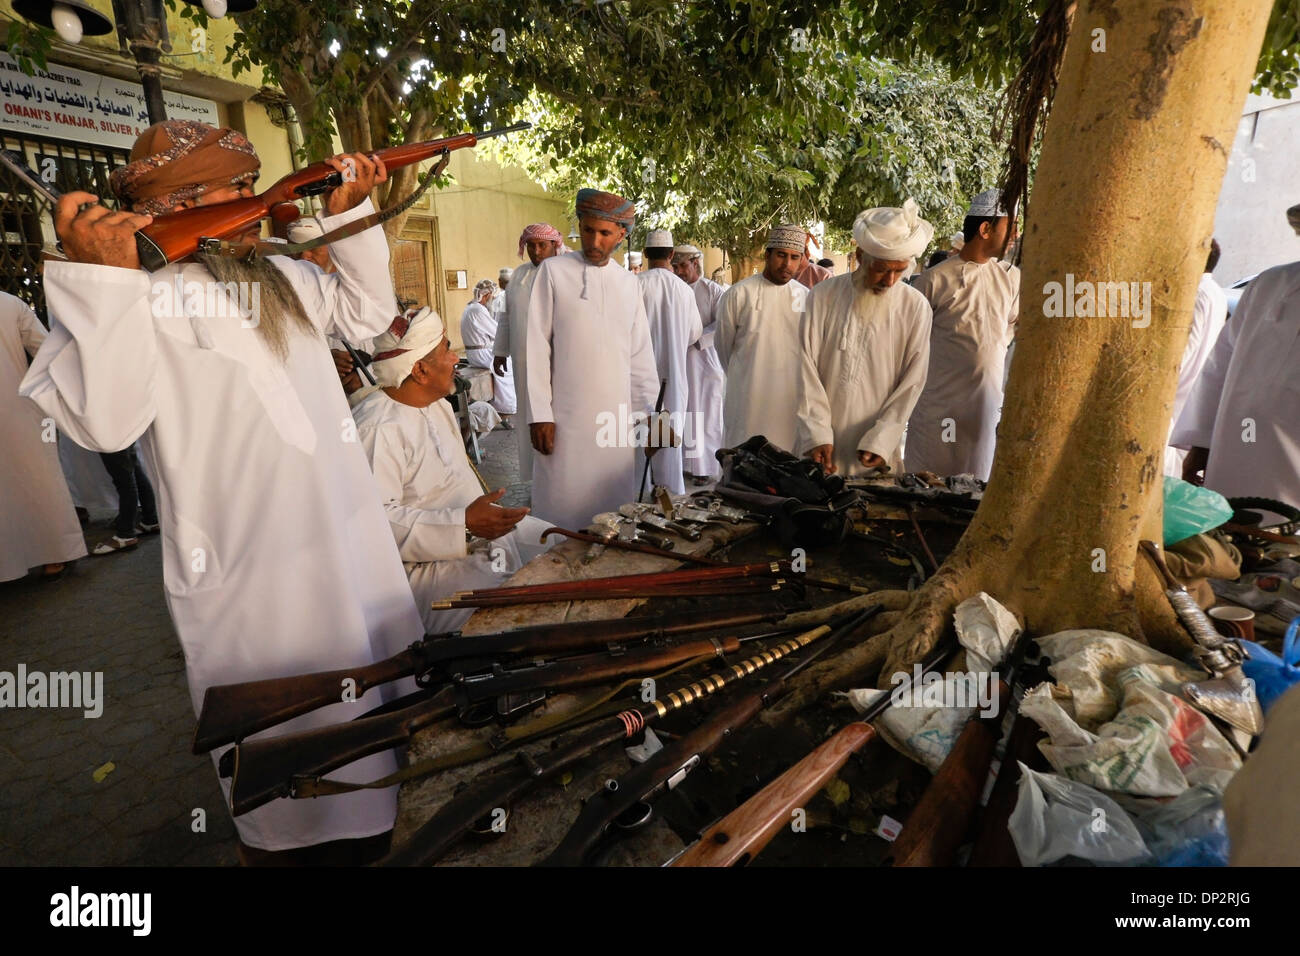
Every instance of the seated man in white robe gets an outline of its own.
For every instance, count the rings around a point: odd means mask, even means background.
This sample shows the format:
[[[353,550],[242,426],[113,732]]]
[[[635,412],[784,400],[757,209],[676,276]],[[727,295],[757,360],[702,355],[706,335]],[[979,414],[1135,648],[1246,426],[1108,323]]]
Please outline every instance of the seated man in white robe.
[[[379,387],[353,408],[358,438],[371,464],[381,499],[427,632],[434,634],[456,630],[472,613],[472,609],[433,610],[433,601],[452,597],[457,590],[496,587],[542,549],[538,538],[548,525],[528,516],[528,508],[502,508],[494,503],[504,495],[504,488],[485,495],[468,461],[451,406],[443,399],[453,391],[456,357],[438,313],[425,307],[411,322],[407,330],[373,367]]]
[[[653,230],[648,236],[645,254],[649,267],[638,276],[660,380],[665,383],[664,408],[671,411],[672,429],[686,438],[686,450],[694,451],[698,429],[693,425],[687,426],[687,409],[689,401],[688,353],[702,335],[702,325],[695,299],[688,285],[671,270],[672,234],[665,230]],[[660,448],[651,461],[649,480],[675,494],[685,494],[685,478],[682,447]],[[647,487],[639,490],[648,494],[652,488]]]
[[[908,420],[924,386],[928,369],[931,308],[922,295],[901,279],[932,238],[933,227],[920,217],[915,201],[908,199],[902,208],[884,207],[863,211],[854,222],[855,270],[823,281],[810,294],[801,326],[802,355],[798,409],[801,434],[796,451],[816,461],[827,471],[849,477],[880,468],[901,469],[903,436]]]
[[[251,259],[199,253],[150,274],[140,268],[135,233],[159,217],[250,196],[261,162],[243,134],[191,121],[170,121],[147,128],[110,181],[123,209],[112,213],[87,192],[69,192],[59,201],[54,223],[69,261],[47,263],[44,278],[52,328],[21,388],[79,444],[98,451],[118,451],[136,441],[158,493],[165,597],[181,644],[194,708],[199,712],[207,686],[365,666],[397,653],[424,634],[365,456],[349,431],[353,425],[324,336],[333,329],[358,340],[383,331],[396,313],[383,230],[373,226],[330,245],[336,273],[278,255]],[[243,862],[361,862],[385,852],[395,817],[396,787],[302,801],[278,800],[235,818]],[[325,161],[346,180],[323,195],[327,231],[372,214],[369,192],[387,176],[381,162],[360,153]],[[379,688],[272,727],[261,735],[277,736],[349,720],[388,698],[391,689]],[[338,779],[370,782],[396,770],[395,753],[386,750],[340,769]],[[257,240],[259,224],[233,240],[242,244]]]
[[[464,309],[459,323],[466,359],[471,366],[491,370],[493,374],[493,394],[491,404],[503,418],[503,428],[513,428],[509,418],[517,412],[515,383],[508,362],[504,371],[499,373],[494,370],[493,357],[498,324],[497,317],[490,304],[497,287],[490,279],[482,279],[475,285],[474,297]]]
[[[800,345],[799,324],[809,290],[793,278],[802,265],[807,235],[802,227],[786,224],[771,228],[765,245],[764,272],[746,278],[727,288],[718,303],[714,345],[726,376],[724,404],[724,447],[734,447],[759,434],[781,449],[796,453],[798,422],[797,413]]]
[[[1020,270],[998,260],[1011,230],[1011,219],[1000,205],[998,189],[990,189],[973,198],[963,224],[963,243],[959,252],[921,274],[912,286],[928,300],[933,312],[928,373],[924,389],[907,424],[906,469],[910,472],[926,470],[941,475],[970,474],[987,481],[996,446],[996,427],[1000,418],[1007,353],[1018,317]]]

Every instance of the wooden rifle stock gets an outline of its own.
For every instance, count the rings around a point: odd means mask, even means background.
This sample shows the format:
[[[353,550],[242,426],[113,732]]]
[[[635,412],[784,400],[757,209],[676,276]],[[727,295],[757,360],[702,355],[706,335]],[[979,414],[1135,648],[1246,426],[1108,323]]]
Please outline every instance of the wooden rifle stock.
[[[894,846],[892,857],[894,866],[951,866],[965,839],[972,835],[973,824],[979,811],[979,801],[985,787],[1006,711],[1012,706],[1013,690],[1032,641],[1023,630],[1009,649],[997,679],[998,709],[994,717],[973,716],[967,723],[908,819]]]
[[[160,217],[136,233],[143,268],[151,273],[198,251],[201,238],[231,238],[249,229],[265,218],[292,219],[301,215],[296,201],[334,189],[343,182],[341,174],[322,161],[309,165],[282,178],[264,192],[254,197],[189,209]],[[470,133],[377,150],[373,153],[389,168],[397,168],[426,160],[441,153],[475,146],[480,139],[529,128],[531,124],[521,124],[477,134]]]
[[[420,665],[420,655],[415,648],[409,648],[394,657],[362,667],[228,685],[216,685],[206,689],[191,752],[201,754],[328,705],[341,702],[346,680],[354,681],[356,699],[373,687],[414,674]]]
[[[1011,690],[1003,680],[998,683],[1000,704],[996,718],[974,717],[968,721],[947,756],[910,815],[894,845],[892,856],[894,866],[951,866],[963,842],[970,833],[1000,734],[1000,724]]]
[[[855,722],[846,726],[734,811],[705,831],[700,840],[673,861],[672,866],[717,867],[745,865],[784,828],[790,825],[793,810],[804,806],[843,766],[851,755],[875,737],[876,732],[868,722]]]
[[[1008,828],[1008,821],[1018,799],[1019,763],[1041,770],[1047,764],[1038,748],[1038,741],[1046,735],[1033,720],[1022,715],[1016,715],[995,783],[980,819],[970,858],[967,867],[1021,867],[1021,862]]]
[[[494,662],[527,655],[550,656],[566,652],[596,649],[618,641],[651,639],[717,628],[729,628],[776,621],[783,616],[780,612],[764,611],[701,616],[687,613],[658,618],[625,618],[601,621],[570,622],[526,628],[494,634],[470,636],[441,635],[428,637],[392,658],[362,667],[210,687],[206,690],[194,737],[193,752],[199,754],[231,743],[321,707],[340,702],[345,679],[355,680],[357,697],[372,687],[408,676],[417,676],[427,684],[456,673],[481,670]]]

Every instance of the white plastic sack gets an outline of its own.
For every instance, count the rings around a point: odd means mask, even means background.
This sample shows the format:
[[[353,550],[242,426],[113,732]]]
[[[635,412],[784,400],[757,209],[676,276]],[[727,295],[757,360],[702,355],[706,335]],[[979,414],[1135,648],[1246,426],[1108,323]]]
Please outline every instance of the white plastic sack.
[[[1017,803],[1008,821],[1008,827],[1023,867],[1038,866],[1070,856],[1103,863],[1133,863],[1150,855],[1134,823],[1116,802],[1094,788],[1052,774],[1035,772],[1022,764]]]
[[[1221,792],[1241,764],[1235,750],[1204,714],[1176,696],[1159,689],[1149,664],[1120,672],[1115,683],[1121,698],[1115,718],[1101,725],[1095,733],[1080,726],[1060,704],[1048,685],[1040,685],[1027,693],[1019,712],[1037,722],[1049,737],[1038,746],[1052,767],[1062,776],[1105,790],[1152,797],[1178,796],[1191,785],[1202,784]]]
[[[1167,692],[1175,694],[1184,681],[1205,679],[1205,674],[1147,646],[1118,633],[1093,629],[1064,630],[1038,639],[1039,648],[1052,661],[1049,671],[1059,684],[1054,694],[1065,711],[1082,727],[1093,730],[1115,717],[1119,707],[1120,693],[1117,676],[1122,672],[1142,664],[1151,681]]]
[[[987,593],[982,592],[960,603],[953,614],[959,642],[967,653],[967,678],[964,687],[952,686],[946,696],[951,700],[983,700],[975,706],[931,706],[930,702],[945,695],[927,689],[919,700],[901,701],[887,709],[875,723],[877,730],[889,745],[934,773],[938,770],[967,722],[977,711],[993,709],[994,702],[987,691],[997,683],[993,673],[996,663],[1001,663],[1020,626],[1014,616]],[[883,695],[892,692],[870,688],[848,691],[849,700],[860,713],[865,711]]]

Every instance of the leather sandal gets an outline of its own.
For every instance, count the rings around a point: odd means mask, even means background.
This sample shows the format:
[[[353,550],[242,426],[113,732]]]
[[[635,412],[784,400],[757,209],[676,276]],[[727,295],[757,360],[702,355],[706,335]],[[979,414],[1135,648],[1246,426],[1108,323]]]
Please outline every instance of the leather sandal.
[[[115,535],[95,545],[91,552],[92,556],[102,556],[133,549],[139,544],[139,538],[133,537],[124,539]]]

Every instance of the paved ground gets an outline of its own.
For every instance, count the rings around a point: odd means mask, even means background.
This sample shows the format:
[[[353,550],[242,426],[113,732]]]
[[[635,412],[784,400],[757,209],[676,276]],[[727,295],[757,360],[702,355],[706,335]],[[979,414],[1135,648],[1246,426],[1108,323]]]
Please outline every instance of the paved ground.
[[[0,671],[78,671],[103,672],[103,714],[91,720],[78,709],[0,709],[0,865],[234,865],[234,833],[210,760],[189,753],[194,721],[180,648],[165,607],[161,583],[160,539],[152,536],[130,553],[80,560],[62,580],[50,584],[23,580],[0,585]],[[484,456],[480,471],[491,487],[509,489],[503,504],[527,504],[530,484],[519,481],[515,432],[498,430],[482,441]],[[91,544],[111,535],[110,514],[94,514],[86,532]]]

